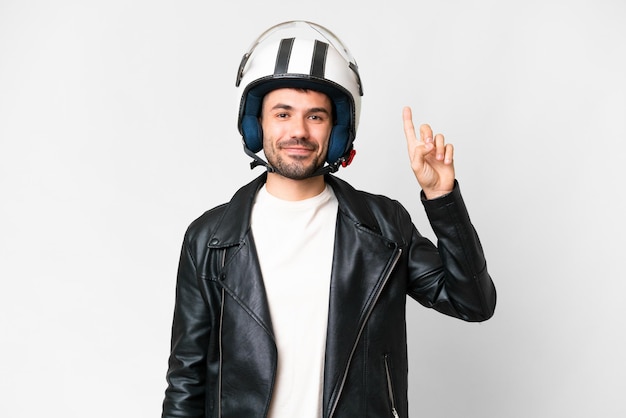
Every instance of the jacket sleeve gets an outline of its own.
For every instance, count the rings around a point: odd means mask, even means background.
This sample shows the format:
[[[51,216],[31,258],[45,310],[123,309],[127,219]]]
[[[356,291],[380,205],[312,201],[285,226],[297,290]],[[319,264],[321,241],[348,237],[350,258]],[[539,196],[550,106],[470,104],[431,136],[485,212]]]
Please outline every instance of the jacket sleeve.
[[[177,277],[175,303],[171,340],[171,350],[166,378],[168,383],[163,404],[162,418],[187,417],[205,417],[206,375],[206,360],[211,329],[210,313],[197,283],[196,266],[186,239],[181,251]]]
[[[467,321],[477,322],[489,319],[494,313],[496,302],[496,290],[488,271],[483,249],[478,236],[471,222],[457,182],[452,192],[437,199],[426,200],[422,192],[422,201],[432,228],[437,238],[436,248],[414,228],[409,251],[409,269],[413,274],[408,294],[425,306],[433,308],[442,313]]]

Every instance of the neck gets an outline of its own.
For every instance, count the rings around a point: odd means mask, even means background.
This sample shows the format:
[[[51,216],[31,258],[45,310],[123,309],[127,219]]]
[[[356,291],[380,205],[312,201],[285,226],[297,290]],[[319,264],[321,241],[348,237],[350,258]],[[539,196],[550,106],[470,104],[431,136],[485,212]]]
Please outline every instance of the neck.
[[[268,173],[267,177],[266,186],[267,191],[272,195],[280,199],[292,201],[304,200],[318,195],[324,190],[325,186],[324,176],[320,175],[301,180],[295,180],[284,177],[276,173]]]

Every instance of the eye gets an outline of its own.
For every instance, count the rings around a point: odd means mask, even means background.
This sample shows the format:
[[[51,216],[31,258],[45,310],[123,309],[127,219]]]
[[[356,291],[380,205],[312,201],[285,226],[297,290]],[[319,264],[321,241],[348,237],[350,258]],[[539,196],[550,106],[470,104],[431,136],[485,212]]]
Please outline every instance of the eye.
[[[322,114],[313,114],[309,116],[309,119],[316,121],[320,121],[320,122],[325,120],[325,116]]]

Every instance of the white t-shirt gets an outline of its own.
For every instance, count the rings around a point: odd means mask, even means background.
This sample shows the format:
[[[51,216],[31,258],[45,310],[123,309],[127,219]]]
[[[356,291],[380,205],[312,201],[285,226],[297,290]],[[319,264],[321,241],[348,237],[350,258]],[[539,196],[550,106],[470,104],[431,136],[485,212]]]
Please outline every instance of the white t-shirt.
[[[264,186],[258,193],[252,212],[251,227],[261,266],[278,352],[278,363],[277,376],[269,414],[269,418],[317,418],[321,417],[324,360],[331,275],[338,202],[331,188],[327,184],[325,190],[315,197],[299,201],[285,201],[270,195]]]

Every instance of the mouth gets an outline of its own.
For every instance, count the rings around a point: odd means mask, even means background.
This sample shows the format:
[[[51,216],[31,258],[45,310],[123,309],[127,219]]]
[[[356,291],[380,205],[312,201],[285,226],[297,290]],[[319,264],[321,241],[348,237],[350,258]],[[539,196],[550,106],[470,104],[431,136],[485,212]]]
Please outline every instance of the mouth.
[[[300,155],[306,155],[316,150],[315,145],[298,139],[293,139],[287,140],[278,143],[278,148],[291,154]]]

